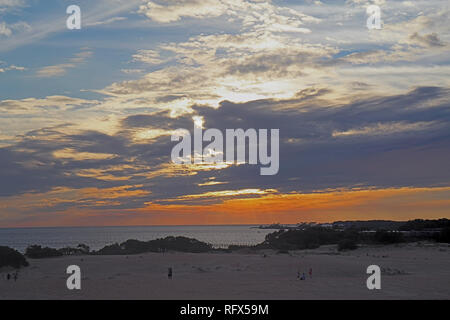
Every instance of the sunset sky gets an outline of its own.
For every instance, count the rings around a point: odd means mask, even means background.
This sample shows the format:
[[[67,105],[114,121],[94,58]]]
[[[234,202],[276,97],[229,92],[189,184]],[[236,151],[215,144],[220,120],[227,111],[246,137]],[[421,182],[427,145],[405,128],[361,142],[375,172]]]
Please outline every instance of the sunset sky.
[[[378,219],[450,218],[450,32],[448,0],[406,1],[378,0],[305,1],[297,0],[98,0],[94,1],[0,0],[0,227],[51,226],[249,224]],[[276,176],[260,176],[260,165],[179,165],[171,162],[171,134],[178,128],[193,129],[194,117],[202,117],[205,128],[230,129],[280,129],[280,170]],[[368,30],[366,8],[371,4],[380,5],[383,24],[382,30]],[[68,30],[66,8],[74,4],[81,6],[82,30]]]

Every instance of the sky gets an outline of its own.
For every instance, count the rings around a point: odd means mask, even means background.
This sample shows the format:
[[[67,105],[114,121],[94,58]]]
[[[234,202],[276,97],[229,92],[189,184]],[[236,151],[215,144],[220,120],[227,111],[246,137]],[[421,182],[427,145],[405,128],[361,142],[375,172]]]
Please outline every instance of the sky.
[[[285,0],[106,0],[88,1],[0,0],[0,227],[142,225],[246,224],[316,222],[381,219],[450,218],[450,47],[449,2],[445,0],[407,1],[381,0],[303,1]],[[203,119],[204,128],[231,129],[280,129],[280,167],[277,176],[260,176],[259,166],[239,163],[223,165],[176,164],[171,161],[172,133],[181,127],[192,131],[197,117]],[[81,30],[68,30],[66,7],[77,4],[81,10]],[[382,28],[368,30],[366,8],[377,4],[381,10]]]

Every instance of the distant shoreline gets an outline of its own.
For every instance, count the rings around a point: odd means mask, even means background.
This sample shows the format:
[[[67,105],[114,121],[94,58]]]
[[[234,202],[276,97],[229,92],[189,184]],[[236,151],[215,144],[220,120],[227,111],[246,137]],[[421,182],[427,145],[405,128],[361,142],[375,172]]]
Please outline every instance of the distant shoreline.
[[[315,221],[291,223],[263,223],[241,224],[192,224],[176,225],[178,224],[170,225],[103,225],[97,226],[93,225],[85,226],[81,225],[67,226],[28,226],[6,227],[0,227],[0,230],[6,229],[46,229],[69,228],[121,228],[157,227],[219,227],[236,226],[264,228],[274,226],[274,229],[292,228],[301,225],[330,225],[344,223],[386,223],[403,224],[412,221],[422,220],[425,221],[429,221],[446,220],[450,218],[443,218],[431,219],[397,220],[367,219],[369,220],[339,220],[332,222],[315,222]]]

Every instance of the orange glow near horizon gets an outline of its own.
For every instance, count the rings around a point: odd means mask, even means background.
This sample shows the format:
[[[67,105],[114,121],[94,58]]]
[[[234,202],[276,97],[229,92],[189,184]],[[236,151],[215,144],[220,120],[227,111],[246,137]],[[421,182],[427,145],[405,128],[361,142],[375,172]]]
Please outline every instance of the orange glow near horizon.
[[[58,212],[41,212],[27,217],[26,222],[14,221],[8,222],[2,227],[86,226],[181,225],[257,224],[268,224],[277,222],[286,224],[302,222],[329,222],[341,220],[406,220],[420,218],[427,219],[450,218],[450,187],[438,187],[434,188],[400,188],[378,189],[335,190],[304,194],[295,193],[285,194],[277,194],[269,193],[256,198],[236,198],[222,199],[222,202],[190,205],[184,204],[169,204],[147,203],[146,207],[135,209],[107,210],[78,207]],[[120,202],[120,197],[111,189],[115,201]],[[100,197],[98,201],[109,201]]]

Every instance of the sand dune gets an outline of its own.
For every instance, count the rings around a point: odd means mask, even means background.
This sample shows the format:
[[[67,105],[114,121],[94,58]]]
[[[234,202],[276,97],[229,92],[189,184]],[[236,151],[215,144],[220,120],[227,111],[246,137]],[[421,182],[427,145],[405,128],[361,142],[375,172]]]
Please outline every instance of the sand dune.
[[[5,280],[5,270],[1,273],[0,288],[0,299],[291,299],[450,299],[450,246],[444,245],[412,243],[394,246],[366,247],[349,252],[337,253],[335,246],[325,246],[314,250],[296,251],[289,254],[279,254],[273,251],[253,253],[248,252],[195,254],[183,253],[153,253],[129,256],[96,256],[68,257],[39,260],[29,260],[31,266],[21,270],[17,282]],[[80,265],[82,272],[82,289],[78,291],[69,291],[66,287],[66,267],[73,264]],[[366,267],[373,263],[382,267],[381,290],[368,290],[366,286]],[[308,273],[309,268],[313,268],[313,276],[304,281],[297,280],[297,271]],[[174,271],[173,281],[167,279],[167,267],[172,267]]]

